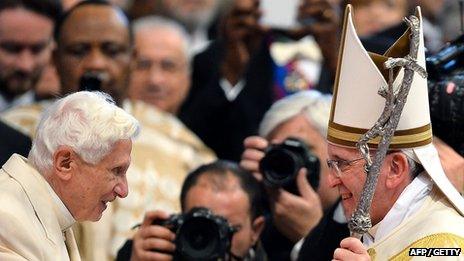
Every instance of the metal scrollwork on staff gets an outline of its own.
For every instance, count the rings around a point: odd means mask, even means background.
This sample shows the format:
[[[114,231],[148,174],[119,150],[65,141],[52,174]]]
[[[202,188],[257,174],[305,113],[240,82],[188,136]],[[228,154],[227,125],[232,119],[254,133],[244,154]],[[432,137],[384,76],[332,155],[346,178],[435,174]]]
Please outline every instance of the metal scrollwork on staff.
[[[389,58],[384,64],[385,68],[389,70],[389,75],[388,86],[380,89],[378,93],[386,99],[385,106],[381,115],[372,128],[362,135],[357,144],[359,150],[366,161],[365,170],[367,177],[357,209],[353,214],[349,222],[349,228],[353,237],[360,238],[372,225],[369,213],[381,166],[385,157],[398,123],[409,93],[415,72],[419,73],[422,77],[426,78],[427,74],[424,68],[416,63],[419,46],[420,36],[420,21],[416,16],[412,16],[404,19],[411,31],[410,40],[410,50],[408,55],[403,58]],[[402,83],[396,91],[393,85],[394,77],[393,67],[404,67],[404,75]],[[373,161],[369,152],[368,142],[373,139],[380,136],[380,141]]]

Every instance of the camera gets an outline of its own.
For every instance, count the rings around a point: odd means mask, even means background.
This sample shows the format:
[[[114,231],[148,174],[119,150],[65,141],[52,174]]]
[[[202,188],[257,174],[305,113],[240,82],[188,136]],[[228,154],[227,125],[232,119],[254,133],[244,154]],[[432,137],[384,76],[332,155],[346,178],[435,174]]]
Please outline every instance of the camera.
[[[80,78],[79,89],[81,91],[100,91],[103,80],[103,76],[101,74],[93,72],[87,72]]]
[[[320,168],[319,159],[313,154],[305,143],[299,139],[295,138],[288,138],[279,144],[272,144],[266,149],[265,154],[259,164],[260,171],[263,175],[264,185],[271,187],[281,187],[290,192],[297,195],[299,194],[296,184],[296,177],[300,169],[304,167],[307,169],[307,177],[308,181],[313,188],[317,189],[319,184]]]
[[[168,228],[176,234],[175,242],[176,248],[173,259],[176,260],[224,260],[230,251],[232,237],[236,230],[224,217],[213,214],[211,210],[201,207],[191,209],[188,213],[171,215],[167,220],[154,220],[153,225],[160,225]]]
[[[429,75],[428,86],[430,113],[434,135],[439,137],[461,155],[464,156],[464,61],[464,34],[446,45],[436,54],[426,58],[426,64]]]
[[[462,70],[464,63],[464,35],[461,35],[456,39],[446,44],[439,52],[434,55],[427,57],[426,60],[427,71],[430,77],[428,78],[437,79],[452,73],[457,69],[461,68]]]

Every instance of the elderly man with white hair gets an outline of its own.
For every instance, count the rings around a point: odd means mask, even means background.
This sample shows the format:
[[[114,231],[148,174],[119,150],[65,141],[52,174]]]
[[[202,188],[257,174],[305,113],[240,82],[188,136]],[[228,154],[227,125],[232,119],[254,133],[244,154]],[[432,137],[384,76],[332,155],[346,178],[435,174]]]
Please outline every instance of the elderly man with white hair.
[[[5,163],[0,171],[0,206],[0,260],[80,260],[79,254],[71,227],[75,222],[99,220],[108,203],[119,197],[124,198],[128,193],[126,172],[131,162],[132,139],[139,134],[139,124],[136,119],[114,104],[113,100],[104,93],[78,92],[56,101],[42,116],[32,148],[27,159],[15,154]]]
[[[327,159],[326,140],[327,127],[331,102],[331,96],[322,94],[314,90],[309,90],[296,93],[276,102],[266,113],[260,125],[259,133],[261,137],[256,136],[248,137],[245,141],[245,151],[242,156],[241,166],[252,172],[260,180],[264,179],[259,169],[259,162],[264,157],[266,148],[272,143],[280,143],[289,137],[301,139],[309,147],[311,152],[323,163]],[[274,190],[268,190],[269,198],[272,214],[272,229],[268,224],[262,237],[263,243],[267,253],[274,260],[290,259],[290,252],[295,243],[302,239],[318,224],[322,216],[323,210],[328,210],[333,206],[338,197],[335,189],[329,187],[328,181],[329,169],[325,163],[320,165],[320,173],[309,173],[309,175],[320,175],[320,183],[316,191],[310,186],[306,178],[306,170],[301,170],[297,178],[297,185],[300,195],[295,195],[281,188]]]
[[[453,249],[454,255],[445,257],[436,257],[437,251],[428,251],[427,256],[435,260],[463,260],[462,249],[464,245],[464,200],[448,179],[442,167],[436,148],[432,143],[433,135],[430,117],[427,81],[425,73],[425,51],[420,7],[416,8],[415,15],[405,20],[410,28],[382,55],[367,52],[361,44],[354,25],[352,8],[349,4],[346,8],[333,102],[328,127],[328,154],[330,158],[327,162],[331,169],[329,183],[338,189],[346,217],[351,218],[350,227],[353,236],[343,239],[333,255],[333,260],[423,260],[424,256],[415,252],[417,248],[433,250],[438,248]],[[420,74],[406,66],[400,66],[395,74],[389,74],[386,61],[395,63],[395,57],[404,57],[416,65]],[[387,97],[393,97],[392,108]],[[389,86],[389,90],[382,95],[385,86]],[[354,236],[362,236],[362,241]]]

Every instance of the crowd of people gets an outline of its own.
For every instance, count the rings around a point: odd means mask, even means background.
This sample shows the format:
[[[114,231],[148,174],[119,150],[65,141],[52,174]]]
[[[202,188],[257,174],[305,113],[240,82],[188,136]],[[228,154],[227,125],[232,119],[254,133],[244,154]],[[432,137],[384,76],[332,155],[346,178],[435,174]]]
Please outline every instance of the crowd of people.
[[[443,140],[433,136],[433,123],[430,119],[427,80],[414,70],[409,93],[384,159],[380,164],[377,184],[368,216],[373,226],[360,238],[350,237],[349,223],[362,200],[370,161],[356,144],[363,134],[376,125],[385,105],[385,98],[380,95],[389,84],[398,89],[408,68],[389,72],[383,65],[387,58],[408,58],[416,70],[425,69],[425,57],[438,51],[444,43],[456,38],[457,16],[447,13],[458,1],[354,0],[301,0],[296,11],[297,26],[290,28],[270,27],[262,23],[260,0],[125,0],[0,0],[0,206],[0,260],[184,260],[188,251],[190,260],[396,260],[410,257],[410,248],[461,248],[460,255],[448,258],[462,259],[464,255],[464,158]],[[202,238],[195,236],[218,226],[220,242],[206,242],[213,250],[207,258],[180,244],[191,241],[200,249]],[[214,223],[183,234],[181,226],[198,217]],[[413,30],[402,19],[412,14],[418,18],[418,43],[408,34]],[[372,159],[382,151],[379,138],[368,142]],[[274,183],[263,158],[270,159],[280,183]],[[417,47],[417,58],[408,55],[413,44]],[[281,155],[272,158],[271,149],[279,147]]]

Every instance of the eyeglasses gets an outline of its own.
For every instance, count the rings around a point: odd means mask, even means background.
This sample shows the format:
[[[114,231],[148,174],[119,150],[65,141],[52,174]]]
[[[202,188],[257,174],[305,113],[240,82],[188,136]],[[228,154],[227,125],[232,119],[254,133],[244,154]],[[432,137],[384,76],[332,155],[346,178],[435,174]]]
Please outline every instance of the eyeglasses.
[[[334,170],[337,177],[339,178],[342,176],[343,170],[345,170],[346,167],[351,165],[356,162],[365,159],[362,157],[351,160],[327,160],[327,164],[329,168],[329,169]]]

